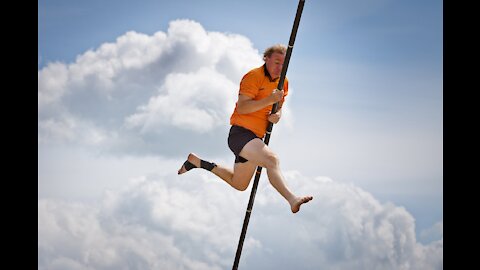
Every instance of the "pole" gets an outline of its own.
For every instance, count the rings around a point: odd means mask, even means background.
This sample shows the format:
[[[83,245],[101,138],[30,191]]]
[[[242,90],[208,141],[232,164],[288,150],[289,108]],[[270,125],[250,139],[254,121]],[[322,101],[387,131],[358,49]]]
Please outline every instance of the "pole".
[[[237,270],[239,262],[248,225],[250,218],[257,189],[259,181],[261,175],[262,167],[258,166],[257,168],[255,177],[246,212],[244,220],[241,234],[238,245],[234,262],[232,270]],[[285,57],[280,78],[277,88],[278,89],[283,91],[284,83],[289,63],[299,24],[305,0],[299,0],[296,14]],[[264,141],[265,144],[268,145],[273,127],[273,123],[269,122],[265,136]],[[278,102],[272,106],[272,114],[277,113]]]

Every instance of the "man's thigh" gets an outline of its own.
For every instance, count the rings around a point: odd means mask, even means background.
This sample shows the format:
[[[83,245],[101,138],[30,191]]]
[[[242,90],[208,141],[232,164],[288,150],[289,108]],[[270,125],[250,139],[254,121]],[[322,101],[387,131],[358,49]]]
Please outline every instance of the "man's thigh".
[[[245,145],[239,155],[246,159],[250,162],[255,166],[267,167],[264,165],[268,164],[269,158],[274,154],[266,144],[259,138],[255,138],[249,142]]]

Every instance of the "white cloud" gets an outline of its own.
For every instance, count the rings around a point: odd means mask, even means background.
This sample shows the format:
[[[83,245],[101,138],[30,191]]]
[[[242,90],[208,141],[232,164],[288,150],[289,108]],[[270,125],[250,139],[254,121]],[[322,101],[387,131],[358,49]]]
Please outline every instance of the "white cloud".
[[[180,176],[168,174],[137,178],[120,190],[111,190],[105,193],[101,203],[89,205],[44,199],[38,201],[38,239],[39,269],[52,269],[56,266],[66,269],[226,269],[232,265],[248,198],[248,192],[241,193],[230,188],[212,175],[204,171],[193,171],[188,174]],[[297,215],[290,214],[288,205],[265,180],[261,180],[240,263],[244,269],[316,269],[320,267],[330,269],[441,269],[443,265],[443,233],[426,246],[418,242],[414,232],[414,219],[404,208],[388,203],[382,204],[367,192],[353,185],[339,183],[327,178],[310,178],[293,171],[284,173],[291,188],[299,194],[312,194],[315,200],[305,205]]]
[[[131,153],[140,152],[157,153],[162,152],[172,154],[172,150],[164,142],[174,138],[184,142],[183,149],[189,149],[196,144],[190,137],[208,134],[208,139],[201,139],[205,144],[225,139],[229,124],[228,119],[233,110],[238,91],[238,85],[241,78],[247,71],[262,64],[261,57],[248,38],[240,35],[206,31],[199,23],[189,20],[171,21],[167,33],[159,31],[151,36],[131,31],[117,38],[116,42],[103,44],[94,50],[90,50],[78,56],[74,63],[49,63],[38,72],[39,142],[84,142],[113,151]],[[209,149],[224,149],[223,145],[214,147],[210,144]],[[182,148],[175,149],[183,154]]]
[[[225,89],[235,89],[236,85],[223,75],[210,68],[202,68],[195,73],[187,74],[169,74],[166,79],[165,83],[160,90],[161,95],[151,98],[148,105],[140,107],[139,112],[125,119],[128,127],[141,127],[142,132],[161,131],[166,126],[172,125],[180,129],[190,130],[199,133],[207,132],[219,126],[225,126],[226,121],[233,110],[236,96],[233,91],[225,91]]]
[[[39,110],[52,103],[56,102],[63,95],[66,88],[67,87],[68,71],[67,67],[63,64],[58,62],[54,62],[49,64],[49,65],[38,72],[38,104]]]
[[[98,145],[104,143],[108,137],[112,138],[115,134],[107,134],[107,131],[102,128],[97,126],[89,120],[79,119],[67,113],[54,118],[49,118],[45,120],[39,121],[38,125],[39,129],[38,138],[38,143],[46,143],[54,140],[57,142],[75,142],[81,145]]]
[[[312,262],[304,269],[315,269],[328,265],[328,269],[439,269],[443,264],[443,241],[425,246],[416,241],[414,219],[403,207],[399,207],[390,203],[382,204],[367,192],[351,184],[342,184],[323,177],[312,179],[303,176],[297,172],[290,172],[285,175],[292,188],[300,194],[313,194],[315,202],[313,207],[306,206],[302,211],[306,218],[299,223],[277,217],[270,220],[274,224],[282,224],[295,227],[302,232],[295,232],[284,241],[290,243],[297,243],[303,248],[290,251],[288,255],[299,259],[294,262],[299,264],[303,261]],[[310,249],[314,252],[303,252]],[[280,244],[277,239],[274,244]],[[270,193],[275,191],[268,189]]]
[[[163,179],[154,179],[138,178],[123,190],[106,192],[102,204],[95,206],[48,200],[39,200],[39,269],[50,269],[61,260],[80,269],[223,269],[218,266],[226,264],[224,253],[232,250],[224,243],[230,243],[233,247],[235,235],[229,231],[240,218],[234,216],[235,212],[230,210],[232,206],[240,207],[241,200],[235,200],[235,196],[231,196],[217,188],[212,188],[213,183],[199,179],[172,179],[178,181],[188,181],[179,186]]]

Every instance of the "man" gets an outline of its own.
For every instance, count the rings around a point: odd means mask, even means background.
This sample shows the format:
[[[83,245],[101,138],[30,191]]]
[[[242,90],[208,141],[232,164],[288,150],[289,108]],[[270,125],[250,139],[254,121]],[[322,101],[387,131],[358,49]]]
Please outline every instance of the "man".
[[[248,187],[257,166],[266,168],[268,178],[273,187],[287,200],[293,213],[299,212],[301,205],[312,200],[312,196],[301,197],[294,195],[286,185],[280,170],[278,157],[262,140],[269,121],[275,124],[279,122],[282,113],[281,109],[288,92],[288,79],[284,83],[284,90],[280,91],[277,87],[287,48],[283,45],[277,44],[266,49],[264,53],[264,65],[254,69],[245,74],[240,83],[240,89],[237,103],[230,120],[231,127],[228,139],[228,146],[236,156],[233,170],[227,167],[203,160],[193,153],[189,154],[187,160],[178,171],[178,174],[182,174],[194,168],[202,168],[210,171],[238,190],[243,191]],[[271,114],[272,104],[279,102],[278,112]]]

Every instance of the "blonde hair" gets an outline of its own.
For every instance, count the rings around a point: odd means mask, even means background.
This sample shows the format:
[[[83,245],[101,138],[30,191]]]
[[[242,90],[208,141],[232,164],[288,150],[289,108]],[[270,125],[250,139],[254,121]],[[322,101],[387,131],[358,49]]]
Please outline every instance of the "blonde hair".
[[[278,53],[285,54],[287,49],[287,48],[285,45],[281,44],[276,44],[272,46],[265,49],[263,56],[263,59],[266,60],[266,58],[271,56],[272,54],[276,52]]]

